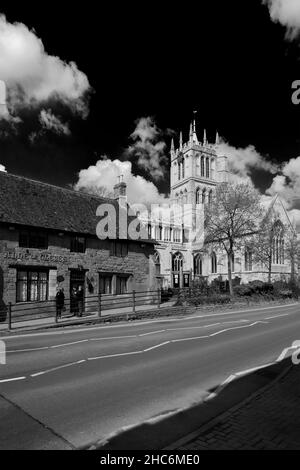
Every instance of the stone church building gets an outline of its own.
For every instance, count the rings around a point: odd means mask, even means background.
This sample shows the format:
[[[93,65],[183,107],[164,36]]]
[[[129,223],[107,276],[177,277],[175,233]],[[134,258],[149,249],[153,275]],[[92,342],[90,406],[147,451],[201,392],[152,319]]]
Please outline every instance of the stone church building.
[[[202,212],[200,233],[193,242],[185,238],[185,231],[184,224],[177,221],[177,224],[164,223],[163,217],[158,221],[149,225],[149,235],[157,241],[154,259],[158,281],[163,288],[174,287],[188,287],[198,279],[206,279],[210,282],[217,278],[224,281],[228,280],[227,271],[227,255],[220,250],[204,249],[204,208],[209,202],[217,185],[223,182],[230,182],[231,176],[228,163],[228,157],[220,151],[220,144],[218,132],[214,143],[208,143],[205,130],[202,142],[198,140],[195,121],[190,126],[188,142],[183,142],[182,132],[180,136],[179,147],[175,149],[174,141],[172,141],[170,175],[171,192],[170,196],[172,204],[184,207],[190,207],[191,217],[195,217],[196,210]],[[232,279],[239,278],[240,282],[245,283],[254,280],[267,280],[268,276],[267,267],[255,264],[252,253],[245,248],[234,254]],[[280,239],[275,243],[272,262],[272,279],[287,279],[291,272],[291,264],[285,252],[283,231]],[[279,197],[275,196],[272,201],[269,208],[283,225],[296,232]]]

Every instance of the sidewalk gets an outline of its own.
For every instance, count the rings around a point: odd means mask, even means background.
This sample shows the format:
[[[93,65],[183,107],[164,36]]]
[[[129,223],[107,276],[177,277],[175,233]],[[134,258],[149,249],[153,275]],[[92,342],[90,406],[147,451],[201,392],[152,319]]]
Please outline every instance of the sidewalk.
[[[80,317],[70,315],[66,316],[59,320],[57,324],[55,322],[55,318],[51,316],[44,318],[13,322],[12,329],[18,331],[24,329],[31,329],[55,326],[63,325],[64,326],[89,322],[95,320],[95,321],[99,320],[98,312],[90,312]],[[121,308],[119,307],[114,309],[102,310],[100,318],[108,318],[111,316],[133,314],[133,310],[132,307],[125,307]],[[135,311],[138,312],[148,312],[158,310],[158,305],[155,304],[151,305],[144,305],[136,306]],[[8,327],[7,322],[3,323],[0,323],[0,334],[8,331]],[[164,302],[160,307],[162,309],[173,307],[174,301]]]
[[[204,425],[195,433],[179,441],[173,448],[184,451],[191,450],[230,450],[234,449],[265,450],[275,450],[279,449],[300,450],[300,366],[293,366],[279,379],[271,383],[267,389],[259,391],[247,400]]]

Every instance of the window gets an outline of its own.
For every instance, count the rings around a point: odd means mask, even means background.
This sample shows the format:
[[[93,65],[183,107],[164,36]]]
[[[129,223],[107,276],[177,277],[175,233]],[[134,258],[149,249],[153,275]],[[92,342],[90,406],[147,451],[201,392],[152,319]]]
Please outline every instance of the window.
[[[125,257],[128,256],[128,244],[125,242],[112,242],[111,251],[111,256],[121,257]]]
[[[165,227],[164,232],[164,241],[166,242],[170,242],[171,240],[171,228],[169,227]]]
[[[126,294],[128,290],[127,291],[128,285],[128,277],[126,276],[116,276],[116,293],[117,295]]]
[[[248,271],[252,271],[253,266],[253,262],[252,260],[253,256],[252,252],[248,247],[245,252],[245,270]]]
[[[148,224],[148,238],[151,239],[152,239],[152,228],[151,224]]]
[[[214,251],[211,256],[211,271],[213,274],[217,273],[217,257]]]
[[[181,253],[175,253],[172,258],[172,269],[177,272],[181,270],[183,266],[183,257]]]
[[[280,220],[276,221],[273,227],[273,233],[272,254],[272,260],[273,264],[284,264],[285,260],[284,245],[284,237],[283,239],[284,232],[284,228]]]
[[[155,239],[158,240],[162,240],[162,226],[156,226],[155,229]]]
[[[72,236],[70,242],[70,250],[71,252],[80,253],[85,253],[86,249],[86,240],[84,237]]]
[[[196,191],[196,204],[200,204],[201,200],[201,191],[199,187]]]
[[[159,252],[155,252],[154,257],[155,268],[155,272],[156,276],[159,276],[161,274],[161,270],[160,257],[158,253]]]
[[[17,302],[31,302],[44,301],[48,300],[48,271],[19,270],[17,272]]]
[[[45,232],[35,231],[21,231],[19,234],[19,246],[24,248],[28,248],[47,249],[48,247],[48,238],[46,233]]]
[[[176,229],[175,228],[173,232],[174,234],[174,242],[176,243],[180,243],[181,241],[181,230],[177,228]]]
[[[212,203],[212,198],[213,194],[211,189],[208,194],[208,202],[210,206]]]
[[[181,164],[182,166],[182,177],[184,180],[185,176],[185,160],[183,159]]]
[[[181,165],[182,164],[178,163],[178,180],[182,179],[181,178]]]
[[[201,176],[204,177],[205,175],[205,167],[204,156],[201,156]]]
[[[206,159],[206,178],[209,178],[210,176],[210,164],[208,156]]]
[[[194,258],[194,274],[197,275],[201,275],[202,277],[202,256],[199,254],[197,254]]]
[[[102,294],[111,294],[113,293],[112,288],[112,275],[99,274],[99,292]]]
[[[202,194],[202,204],[205,204],[206,200],[206,189],[203,189]]]

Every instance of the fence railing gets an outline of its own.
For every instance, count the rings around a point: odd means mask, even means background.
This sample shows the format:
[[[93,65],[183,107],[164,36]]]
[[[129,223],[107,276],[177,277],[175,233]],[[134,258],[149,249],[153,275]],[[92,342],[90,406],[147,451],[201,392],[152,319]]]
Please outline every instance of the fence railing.
[[[86,296],[82,303],[71,298],[65,298],[63,306],[58,304],[55,300],[10,304],[0,307],[0,327],[6,325],[9,331],[15,326],[20,326],[21,323],[32,322],[33,325],[47,323],[45,320],[53,319],[53,322],[58,323],[62,320],[74,317],[82,317],[95,316],[99,318],[114,313],[135,313],[140,307],[151,308],[161,308],[169,300],[177,300],[179,290],[173,290],[171,294],[161,289],[149,291],[131,291],[133,292],[118,295],[108,294],[102,294]]]

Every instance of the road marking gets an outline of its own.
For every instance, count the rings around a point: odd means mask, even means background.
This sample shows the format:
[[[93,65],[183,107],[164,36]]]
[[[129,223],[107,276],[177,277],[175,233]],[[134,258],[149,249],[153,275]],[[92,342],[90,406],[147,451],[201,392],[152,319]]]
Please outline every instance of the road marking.
[[[264,318],[267,319],[265,320],[272,319],[280,317],[288,316],[291,314],[287,313],[285,314],[278,315]]]
[[[55,331],[35,333],[30,333],[18,335],[4,336],[5,341],[12,339],[16,339],[30,337],[57,335],[73,334],[90,331],[108,328],[135,328],[142,327],[149,324],[155,323],[174,322],[185,321],[200,318],[208,318],[212,316],[221,316],[232,315],[240,313],[248,313],[267,310],[274,309],[283,308],[289,308],[297,306],[299,307],[299,303],[295,303],[291,304],[288,304],[257,308],[220,312],[212,314],[203,315],[186,316],[179,318],[151,320],[147,321],[141,321],[137,323],[113,325],[104,325],[92,327],[88,327],[77,329],[73,329],[75,327],[69,326],[70,329],[66,329],[63,331]],[[68,324],[66,324],[64,328],[68,328]],[[290,312],[293,313],[299,313],[297,312]]]
[[[143,352],[147,352],[161,347],[170,343],[170,341],[166,341],[166,342],[160,344],[149,348],[144,350]]]
[[[117,357],[133,355],[140,354],[144,352],[145,351],[133,351],[135,352],[122,353],[110,355],[106,355],[102,356],[89,358],[86,360],[91,361],[92,361],[100,359],[112,358]]]
[[[237,327],[229,328],[213,333],[210,335],[208,336],[212,337],[228,331],[244,328],[248,328],[256,325],[261,323],[266,324],[269,322],[262,321],[258,321],[248,325],[246,325]]]
[[[35,348],[27,349],[10,350],[7,350],[6,352],[7,354],[12,353],[27,352],[31,352],[36,351],[47,350],[51,348],[48,346],[46,347]]]
[[[85,360],[81,360],[79,361],[78,361],[70,363],[53,368],[30,375],[30,376],[34,378],[39,376],[47,374],[51,372],[57,371],[62,369],[76,365],[82,364],[83,363],[87,361]]]
[[[23,377],[19,377],[13,378],[8,379],[0,380],[0,383],[4,383],[11,382],[20,381],[26,379],[26,378],[24,375]]]
[[[90,340],[86,339],[84,340],[82,340],[74,342],[62,344],[56,345],[49,347],[52,349],[60,348],[62,347],[74,345],[87,342]]]
[[[178,339],[175,340],[171,340],[171,343],[174,343],[187,341],[199,339],[203,339],[211,337],[208,335],[206,336],[194,337]]]
[[[158,330],[160,331],[155,331],[142,334],[137,335],[140,337],[148,336],[151,335],[165,332],[167,330]]]
[[[89,341],[96,341],[109,340],[120,339],[131,338],[135,338],[138,336],[136,335],[128,335],[124,336],[108,337],[99,338],[101,337],[97,338],[90,338]]]

